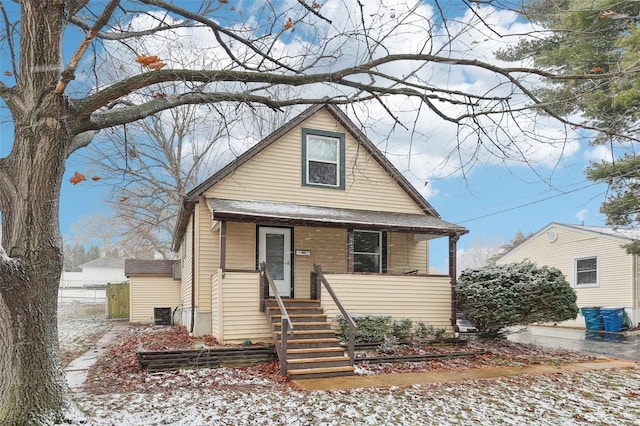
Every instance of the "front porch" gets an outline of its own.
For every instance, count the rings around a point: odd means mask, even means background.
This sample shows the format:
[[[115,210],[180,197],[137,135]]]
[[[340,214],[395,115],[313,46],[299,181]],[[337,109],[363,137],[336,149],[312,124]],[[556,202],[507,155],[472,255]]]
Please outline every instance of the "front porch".
[[[405,275],[350,273],[324,273],[344,307],[350,315],[364,314],[381,315],[389,315],[395,318],[410,318],[415,322],[421,321],[436,327],[444,327],[452,332],[451,313],[451,302],[452,292],[450,276],[441,275]],[[211,278],[212,322],[212,334],[222,344],[242,343],[247,340],[254,342],[274,343],[269,321],[261,309],[266,298],[264,288],[261,288],[261,279],[259,270],[229,270],[219,269]],[[304,289],[295,292],[304,296],[293,298],[319,300],[330,322],[341,313],[323,286],[319,292],[317,282],[313,279],[308,279]],[[308,270],[306,276],[311,277],[312,270]],[[303,284],[297,283],[296,290]]]

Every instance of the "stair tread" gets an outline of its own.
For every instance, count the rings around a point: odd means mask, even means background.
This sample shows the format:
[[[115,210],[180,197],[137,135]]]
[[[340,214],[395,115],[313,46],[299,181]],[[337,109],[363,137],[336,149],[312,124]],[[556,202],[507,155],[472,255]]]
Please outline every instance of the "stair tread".
[[[343,372],[354,371],[354,366],[336,366],[335,367],[331,367],[311,368],[294,370],[288,371],[291,376],[297,375],[310,374],[318,374],[338,372]]]
[[[328,348],[297,348],[287,349],[287,355],[296,354],[305,354],[317,352],[340,352],[344,353],[344,348],[340,347],[330,347]]]
[[[329,362],[348,361],[350,357],[344,356],[335,356],[331,357],[325,357],[309,358],[305,358],[287,359],[288,364],[298,364],[311,363],[313,362],[318,363]]]
[[[307,322],[301,322],[291,321],[295,329],[296,325],[303,326],[325,326],[330,324],[326,321],[322,322],[315,322],[311,321]],[[279,326],[282,324],[277,323],[273,325],[275,326]]]
[[[323,329],[317,330],[319,329],[302,329],[296,330],[294,325],[293,334],[329,334],[335,336],[335,334],[332,330],[328,329],[322,330]],[[282,331],[278,330],[274,332],[277,335],[281,335]],[[289,330],[290,334],[291,330]]]
[[[320,306],[288,306],[286,307],[288,311],[317,311],[322,309],[322,307]],[[267,306],[267,310],[272,311],[279,311],[281,307],[277,306]]]
[[[300,318],[319,317],[327,317],[327,314],[321,313],[323,314],[318,313],[316,314],[289,314],[289,318]],[[271,314],[272,319],[273,318],[281,318],[283,314]]]
[[[288,344],[307,343],[327,343],[340,342],[341,340],[337,338],[315,338],[311,339],[287,339]],[[278,342],[280,341],[279,339]]]

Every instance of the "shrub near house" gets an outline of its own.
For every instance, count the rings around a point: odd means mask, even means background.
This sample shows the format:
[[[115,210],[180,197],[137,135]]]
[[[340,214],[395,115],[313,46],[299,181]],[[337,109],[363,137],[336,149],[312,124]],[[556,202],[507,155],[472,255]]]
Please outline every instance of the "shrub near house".
[[[507,326],[546,322],[559,322],[576,318],[578,311],[575,293],[560,270],[546,266],[538,267],[529,260],[518,263],[464,270],[459,278],[456,290],[458,309],[466,313],[468,318],[475,323],[479,331],[487,336],[498,336]]]

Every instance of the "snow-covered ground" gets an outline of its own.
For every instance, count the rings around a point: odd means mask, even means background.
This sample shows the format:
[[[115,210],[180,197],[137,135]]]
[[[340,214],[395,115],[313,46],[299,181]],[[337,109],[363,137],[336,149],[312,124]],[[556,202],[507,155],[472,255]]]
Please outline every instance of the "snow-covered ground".
[[[214,425],[495,425],[640,425],[640,366],[629,369],[523,376],[491,380],[486,379],[462,382],[387,388],[304,392],[287,385],[246,373],[243,369],[222,368],[146,374],[140,390],[124,393],[92,393],[91,387],[74,396],[77,403],[87,416],[70,422],[66,425],[178,425],[185,426]],[[94,310],[92,326],[87,306],[77,305],[64,306],[61,318],[61,343],[82,341],[81,333],[93,334],[109,323]],[[82,313],[85,319],[72,320],[73,312]]]
[[[58,333],[63,366],[84,352],[102,336],[110,327],[109,322],[106,318],[106,310],[104,301],[97,303],[90,299],[88,300],[64,300],[58,302]]]
[[[78,397],[77,403],[87,413],[89,425],[386,425],[574,425],[640,425],[640,367],[629,370],[614,370],[556,375],[528,376],[494,380],[481,380],[440,385],[428,385],[382,389],[358,389],[347,391],[324,391],[304,392],[276,386],[267,381],[248,380],[230,369],[188,371],[180,374],[168,373],[149,375],[149,380],[157,383],[156,392],[146,393],[112,394],[97,395],[85,394]],[[190,382],[189,388],[177,388],[175,380]]]

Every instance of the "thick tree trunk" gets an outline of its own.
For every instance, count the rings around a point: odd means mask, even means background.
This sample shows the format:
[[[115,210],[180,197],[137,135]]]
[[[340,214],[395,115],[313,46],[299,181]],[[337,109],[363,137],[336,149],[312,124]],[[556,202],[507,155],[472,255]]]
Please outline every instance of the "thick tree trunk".
[[[60,189],[70,138],[65,124],[68,112],[64,97],[52,92],[60,77],[61,63],[60,41],[64,24],[64,2],[60,0],[24,0],[22,4],[20,49],[20,71],[7,103],[12,114],[15,127],[13,146],[10,155],[0,162],[0,207],[2,211],[2,248],[0,252],[0,424],[23,425],[48,425],[61,422],[73,407],[60,363],[57,327],[57,294],[63,262],[58,212]]]
[[[38,108],[39,113],[16,119],[16,134],[13,155],[7,165],[12,188],[5,190],[10,202],[3,202],[3,246],[8,253],[0,253],[0,384],[0,424],[54,424],[72,407],[66,384],[60,365],[57,326],[57,293],[63,264],[61,239],[59,229],[58,211],[61,180],[64,172],[64,133],[48,113],[59,111],[60,107],[43,102],[43,108]],[[25,128],[28,122],[30,129]]]

